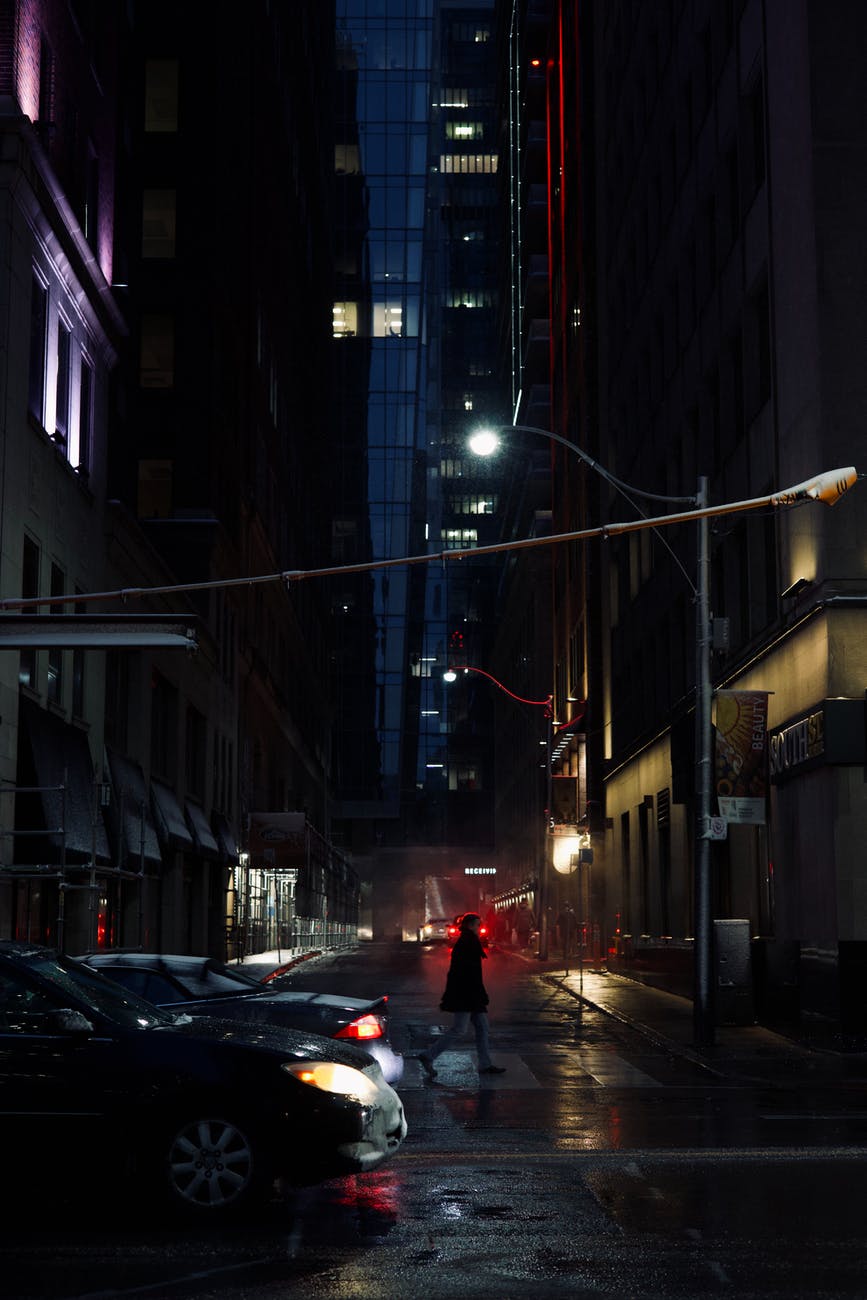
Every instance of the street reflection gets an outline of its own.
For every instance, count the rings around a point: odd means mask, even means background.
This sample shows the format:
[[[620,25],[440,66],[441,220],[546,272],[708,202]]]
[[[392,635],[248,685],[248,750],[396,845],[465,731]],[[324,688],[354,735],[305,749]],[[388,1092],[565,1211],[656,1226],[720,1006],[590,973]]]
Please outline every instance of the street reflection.
[[[373,1246],[385,1238],[398,1221],[399,1185],[393,1174],[387,1171],[348,1177],[318,1186],[298,1190],[289,1199],[286,1206],[291,1222],[287,1243],[287,1256],[292,1259],[304,1251],[323,1246]]]

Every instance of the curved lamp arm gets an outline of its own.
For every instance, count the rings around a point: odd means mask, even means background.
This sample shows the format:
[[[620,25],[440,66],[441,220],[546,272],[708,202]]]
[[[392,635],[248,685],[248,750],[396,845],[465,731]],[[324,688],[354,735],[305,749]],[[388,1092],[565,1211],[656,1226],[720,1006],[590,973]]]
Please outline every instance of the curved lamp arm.
[[[444,676],[447,681],[455,681],[458,671],[466,673],[473,672],[484,676],[498,687],[503,692],[519,702],[536,706],[544,707],[546,711],[546,716],[553,716],[553,696],[549,695],[543,700],[524,698],[513,692],[491,674],[484,670],[467,665],[462,665],[457,669],[449,670]]]

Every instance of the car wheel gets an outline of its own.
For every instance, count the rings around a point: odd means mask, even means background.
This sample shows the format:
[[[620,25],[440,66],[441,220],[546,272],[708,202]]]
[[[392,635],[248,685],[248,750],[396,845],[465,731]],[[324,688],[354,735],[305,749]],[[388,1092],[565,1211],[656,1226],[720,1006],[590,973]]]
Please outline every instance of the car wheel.
[[[187,1116],[170,1126],[164,1136],[161,1159],[163,1184],[172,1207],[202,1218],[214,1218],[239,1213],[258,1199],[269,1185],[271,1178],[264,1152],[246,1123],[235,1121],[219,1114]]]

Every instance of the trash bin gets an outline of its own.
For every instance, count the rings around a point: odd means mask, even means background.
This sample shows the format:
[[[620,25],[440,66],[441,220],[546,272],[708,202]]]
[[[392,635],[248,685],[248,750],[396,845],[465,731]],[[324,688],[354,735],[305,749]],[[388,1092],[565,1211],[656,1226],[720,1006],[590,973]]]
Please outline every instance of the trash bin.
[[[750,923],[745,919],[723,919],[714,921],[715,1015],[717,1025],[745,1025],[755,1023],[751,960]]]

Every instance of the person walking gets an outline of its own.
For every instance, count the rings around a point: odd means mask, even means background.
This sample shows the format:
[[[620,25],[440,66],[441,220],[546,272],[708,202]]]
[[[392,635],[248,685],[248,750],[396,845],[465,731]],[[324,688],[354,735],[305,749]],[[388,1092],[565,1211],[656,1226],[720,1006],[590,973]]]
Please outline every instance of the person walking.
[[[516,913],[514,925],[516,934],[516,947],[523,949],[529,947],[531,935],[536,927],[535,917],[526,899],[521,899]]]
[[[564,957],[576,952],[578,931],[578,922],[571,904],[567,902],[558,916],[557,921],[561,947]]]
[[[489,1001],[482,974],[482,962],[487,956],[479,936],[481,917],[475,913],[466,913],[460,919],[460,934],[453,948],[444,992],[439,1009],[453,1013],[453,1023],[446,1033],[419,1055],[419,1059],[429,1079],[437,1077],[432,1061],[462,1039],[470,1023],[474,1026],[479,1074],[501,1074],[506,1068],[495,1065],[490,1057],[487,1008]]]

